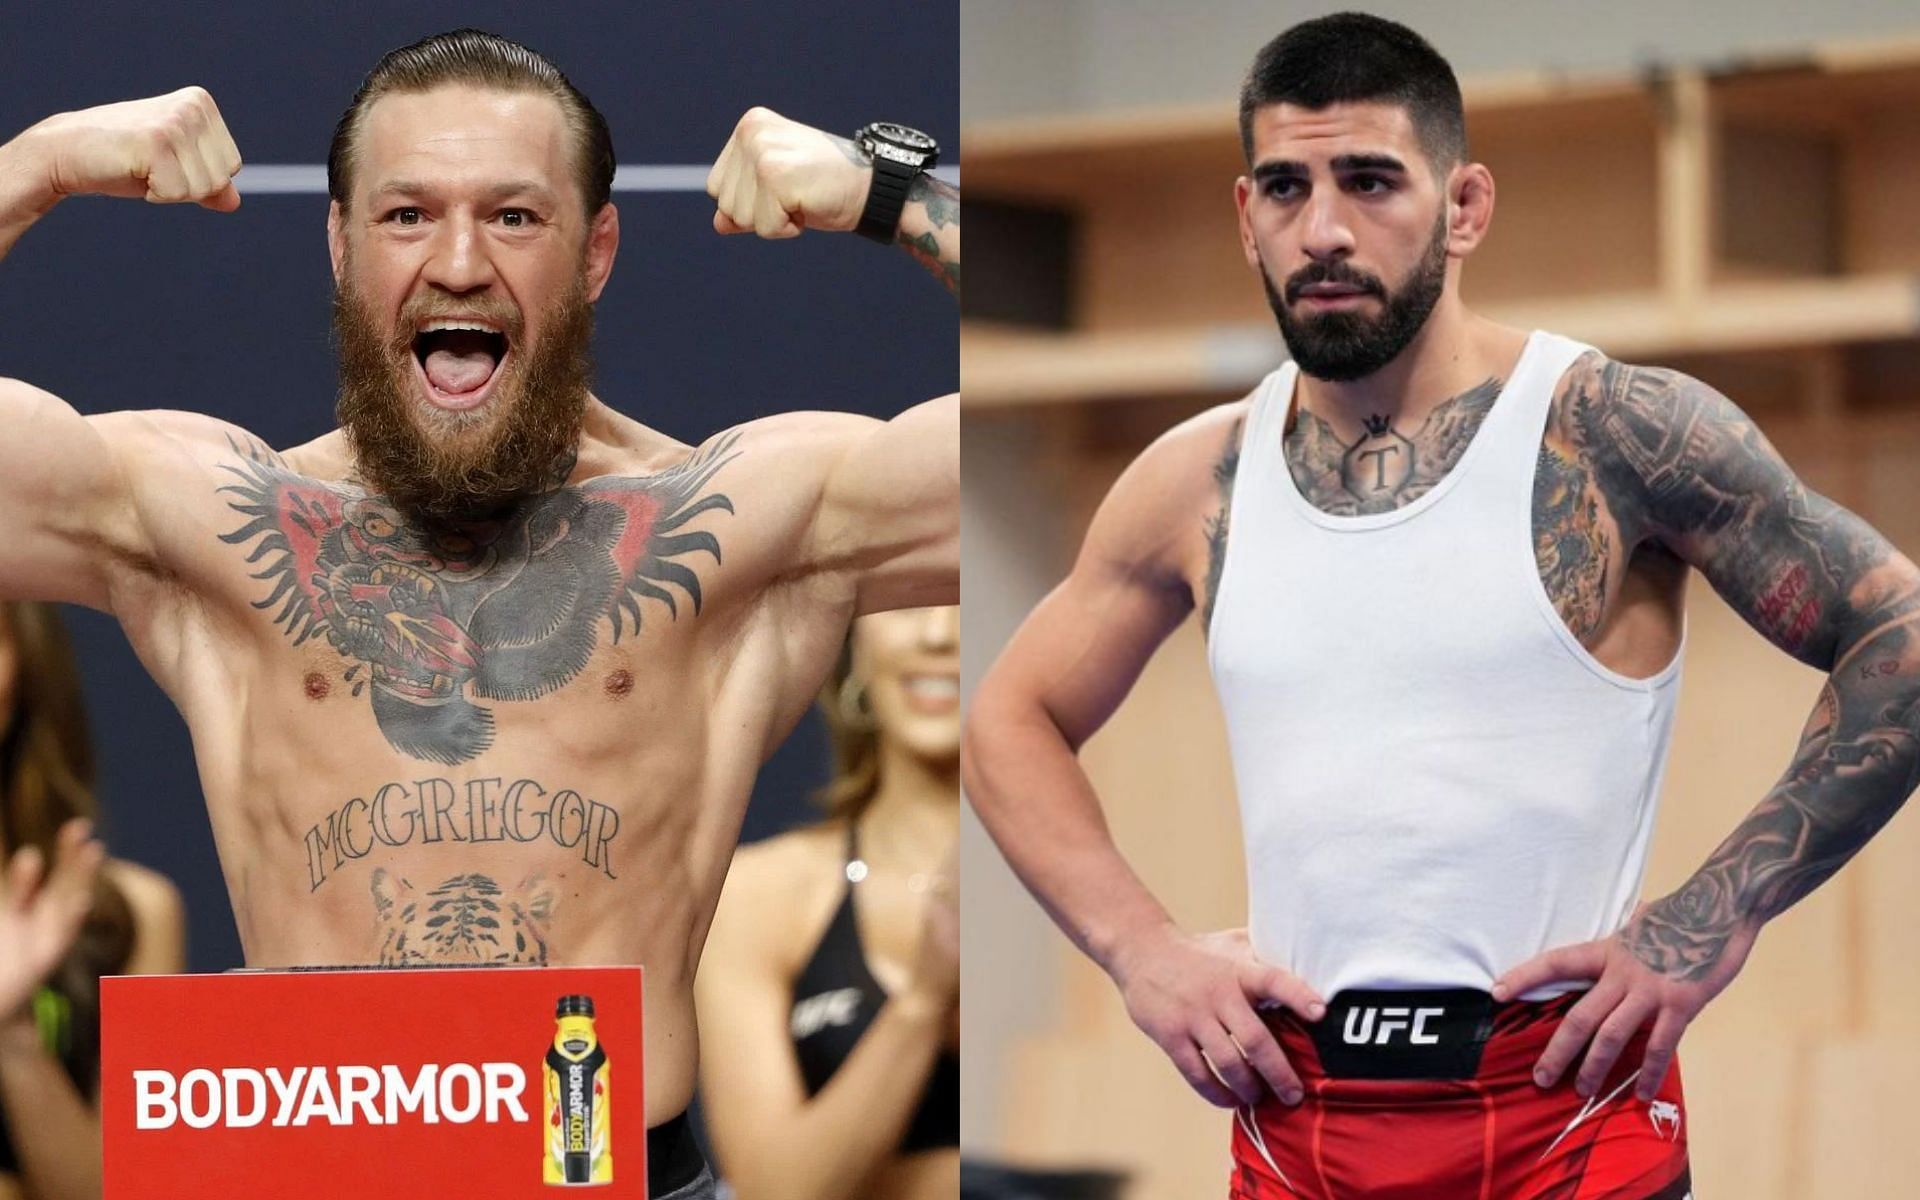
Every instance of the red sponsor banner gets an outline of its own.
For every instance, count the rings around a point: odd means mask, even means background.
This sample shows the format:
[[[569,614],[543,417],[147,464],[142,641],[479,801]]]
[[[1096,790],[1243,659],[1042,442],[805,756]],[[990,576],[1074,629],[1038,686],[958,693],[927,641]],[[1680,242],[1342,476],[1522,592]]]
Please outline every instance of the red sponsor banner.
[[[106,1200],[228,1195],[295,1200],[438,1200],[443,1197],[559,1199],[571,1185],[548,1182],[572,1171],[599,1197],[646,1197],[640,968],[635,967],[306,971],[108,978],[103,981],[102,1114]],[[604,1132],[565,1168],[556,1160],[570,1130],[591,1142],[595,1125]],[[573,1060],[585,1063],[585,1077],[567,1080]]]

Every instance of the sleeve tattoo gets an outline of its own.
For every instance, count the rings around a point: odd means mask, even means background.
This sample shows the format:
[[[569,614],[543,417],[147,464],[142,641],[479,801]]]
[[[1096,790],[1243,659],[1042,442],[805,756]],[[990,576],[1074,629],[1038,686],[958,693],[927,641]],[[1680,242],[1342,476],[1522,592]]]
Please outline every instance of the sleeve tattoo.
[[[960,219],[960,194],[958,189],[931,175],[921,174],[909,185],[906,206],[896,240],[913,258],[942,281],[951,293],[960,290],[960,263],[958,243]],[[911,218],[916,212],[924,214],[924,219]]]
[[[1714,390],[1676,373],[1607,363],[1576,398],[1575,426],[1597,454],[1623,529],[1662,543],[1701,570],[1724,599],[1764,636],[1801,661],[1830,673],[1787,771],[1753,811],[1678,890],[1650,905],[1626,930],[1627,946],[1646,965],[1674,978],[1697,979],[1709,974],[1738,930],[1758,928],[1826,881],[1892,818],[1920,781],[1920,576],[1913,564],[1859,517],[1805,488],[1745,414]]]

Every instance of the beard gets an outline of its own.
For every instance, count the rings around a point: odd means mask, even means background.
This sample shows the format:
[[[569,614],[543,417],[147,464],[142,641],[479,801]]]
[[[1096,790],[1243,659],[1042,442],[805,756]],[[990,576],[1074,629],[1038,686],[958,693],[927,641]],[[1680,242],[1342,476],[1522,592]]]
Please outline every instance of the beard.
[[[427,524],[445,524],[492,515],[524,497],[562,484],[574,461],[592,375],[590,352],[593,318],[582,273],[548,313],[539,343],[528,348],[523,341],[525,322],[519,311],[505,300],[454,299],[436,289],[411,298],[388,336],[348,282],[337,286],[333,307],[333,330],[338,352],[340,385],[336,411],[360,476],[372,492],[385,496],[406,515]],[[482,315],[500,324],[509,350],[490,386],[495,390],[478,409],[457,412],[433,408],[421,394],[413,338],[418,322],[438,314]]]
[[[1447,232],[1444,209],[1425,251],[1399,288],[1390,292],[1376,276],[1340,262],[1311,264],[1287,279],[1284,300],[1262,261],[1261,274],[1266,294],[1293,359],[1305,374],[1330,382],[1348,382],[1364,378],[1392,361],[1419,333],[1443,293],[1447,262]],[[1304,286],[1331,282],[1360,288],[1381,299],[1384,308],[1377,317],[1350,311],[1334,311],[1304,317],[1294,310]]]

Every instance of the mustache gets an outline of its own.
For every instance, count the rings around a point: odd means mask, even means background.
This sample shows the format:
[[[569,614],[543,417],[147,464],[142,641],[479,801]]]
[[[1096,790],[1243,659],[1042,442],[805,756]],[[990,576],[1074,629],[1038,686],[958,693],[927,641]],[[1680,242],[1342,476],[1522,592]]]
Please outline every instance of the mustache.
[[[1288,277],[1284,287],[1284,295],[1288,306],[1297,303],[1305,287],[1320,284],[1332,284],[1354,288],[1381,298],[1385,298],[1385,286],[1377,276],[1342,263],[1327,263],[1315,262]]]

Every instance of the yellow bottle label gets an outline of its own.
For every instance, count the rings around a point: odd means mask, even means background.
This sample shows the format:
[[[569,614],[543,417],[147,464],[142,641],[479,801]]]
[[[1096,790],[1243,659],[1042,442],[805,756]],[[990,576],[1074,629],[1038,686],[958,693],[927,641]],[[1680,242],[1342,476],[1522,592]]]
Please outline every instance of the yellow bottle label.
[[[585,1186],[613,1181],[610,1137],[610,1067],[590,1017],[571,1015],[559,1019],[555,1039],[544,1060],[543,1151],[542,1179],[549,1184]]]

